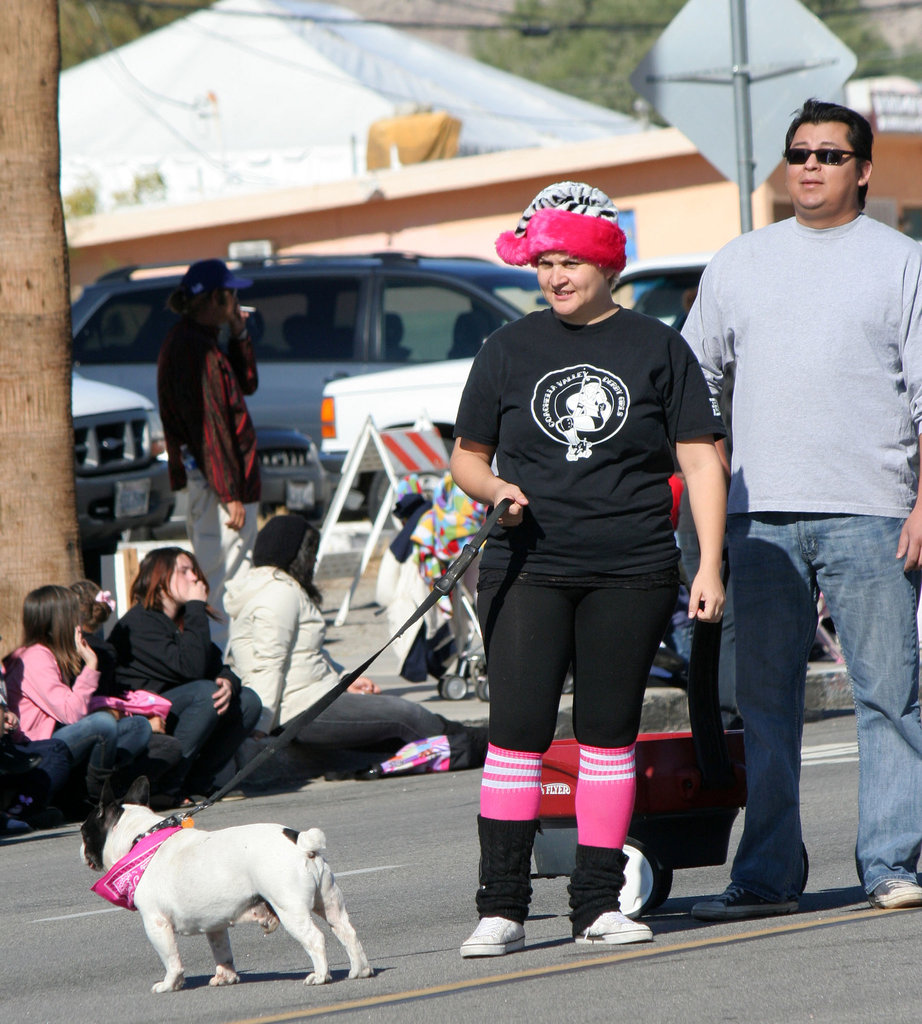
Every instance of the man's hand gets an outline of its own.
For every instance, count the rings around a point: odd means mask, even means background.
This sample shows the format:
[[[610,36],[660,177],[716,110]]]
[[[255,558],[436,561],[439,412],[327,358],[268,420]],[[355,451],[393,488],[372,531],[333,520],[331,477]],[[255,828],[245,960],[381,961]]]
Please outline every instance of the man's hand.
[[[218,715],[222,715],[226,713],[230,706],[233,693],[231,681],[227,679],[219,677],[215,682],[216,689],[213,695],[213,704]]]
[[[896,559],[905,558],[904,567],[906,572],[922,568],[922,506],[917,502],[904,524],[900,536],[896,553]]]
[[[226,524],[228,528],[239,531],[244,526],[246,519],[246,512],[244,504],[238,501],[230,501],[225,507],[228,515],[228,519]]]

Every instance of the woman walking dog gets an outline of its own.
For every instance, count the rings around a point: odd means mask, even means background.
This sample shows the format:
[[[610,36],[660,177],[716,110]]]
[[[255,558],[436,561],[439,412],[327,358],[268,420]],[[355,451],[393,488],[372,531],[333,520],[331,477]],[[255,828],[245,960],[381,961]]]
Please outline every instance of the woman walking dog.
[[[650,928],[620,913],[626,838],[635,794],[634,750],[647,676],[677,599],[679,556],[670,519],[673,450],[685,479],[701,550],[700,568],[690,587],[690,614],[708,622],[720,619],[725,601],[720,572],[726,497],[724,474],[714,439],[725,434],[694,356],[678,333],[658,321],[617,306],[610,291],[625,264],[625,237],[609,196],[587,185],[563,181],[541,191],[514,229],[498,237],[496,250],[505,263],[535,266],[548,308],[506,325],[489,337],[475,359],[457,415],[451,468],[455,481],[473,499],[493,505],[507,497],[513,502],[486,543],[480,568],[478,610],[483,628],[490,682],[490,735],[478,820],[481,854],[477,907],[481,923],[460,949],[463,957],[502,955],[522,948],[530,895],[530,861],[540,802],[541,758],[553,739],[562,684],[572,663],[574,678],[573,725],[581,751],[576,804],[578,843],[569,892],[573,936],[578,943],[617,944],[651,940]]]

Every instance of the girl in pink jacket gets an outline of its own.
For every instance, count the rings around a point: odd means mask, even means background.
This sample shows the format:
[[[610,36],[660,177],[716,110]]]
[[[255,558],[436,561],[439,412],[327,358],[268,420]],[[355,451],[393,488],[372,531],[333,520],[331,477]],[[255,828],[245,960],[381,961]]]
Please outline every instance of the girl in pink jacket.
[[[85,640],[80,625],[79,600],[68,587],[49,585],[30,592],[25,599],[23,609],[23,644],[4,659],[10,703],[20,718],[19,733],[30,741],[53,737],[65,743],[73,759],[74,774],[85,771],[87,796],[94,801],[99,798],[104,781],[117,768],[128,763],[146,750],[151,731],[150,723],[141,716],[120,717],[118,711],[106,710],[88,714],[89,702],[99,682],[96,654]]]

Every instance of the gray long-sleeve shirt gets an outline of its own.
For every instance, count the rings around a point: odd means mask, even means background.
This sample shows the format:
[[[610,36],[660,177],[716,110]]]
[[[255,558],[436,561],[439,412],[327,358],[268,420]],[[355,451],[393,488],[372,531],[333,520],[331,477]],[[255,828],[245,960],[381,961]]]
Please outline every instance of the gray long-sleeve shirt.
[[[922,245],[876,221],[862,215],[845,225],[817,231],[790,219],[736,238],[717,253],[707,268],[682,333],[699,359],[712,394],[720,394],[726,368],[735,362],[732,408],[733,442],[729,513],[776,511],[906,516],[916,499],[919,467],[919,428],[922,421]]]

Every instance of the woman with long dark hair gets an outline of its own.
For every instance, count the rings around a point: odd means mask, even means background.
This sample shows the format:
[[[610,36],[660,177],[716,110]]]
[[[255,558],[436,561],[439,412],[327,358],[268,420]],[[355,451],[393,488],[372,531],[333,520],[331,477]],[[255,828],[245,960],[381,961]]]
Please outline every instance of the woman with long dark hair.
[[[314,570],[320,535],[301,515],[278,515],[269,520],[257,535],[250,572],[227,585],[226,606],[231,615],[229,661],[247,685],[258,693],[264,707],[253,738],[261,739],[282,728],[340,682],[342,669],[327,654],[320,592],[314,582]],[[431,737],[447,735],[452,749],[450,767],[480,767],[485,754],[485,729],[452,722],[414,702],[380,692],[380,688],[368,677],[360,677],[316,718],[300,727],[294,741],[309,748],[321,763],[332,768],[344,752],[366,751],[365,763],[378,761],[407,743]]]
[[[208,584],[194,555],[180,547],[163,547],[146,554],[131,589],[132,606],[116,625],[109,636],[117,657],[116,680],[121,686],[164,694],[171,702],[166,730],[182,742],[182,757],[179,767],[159,782],[168,797],[193,800],[210,795],[216,786],[216,777],[255,726],[261,710],[260,700],[223,662],[220,650],[212,643],[209,630]]]

